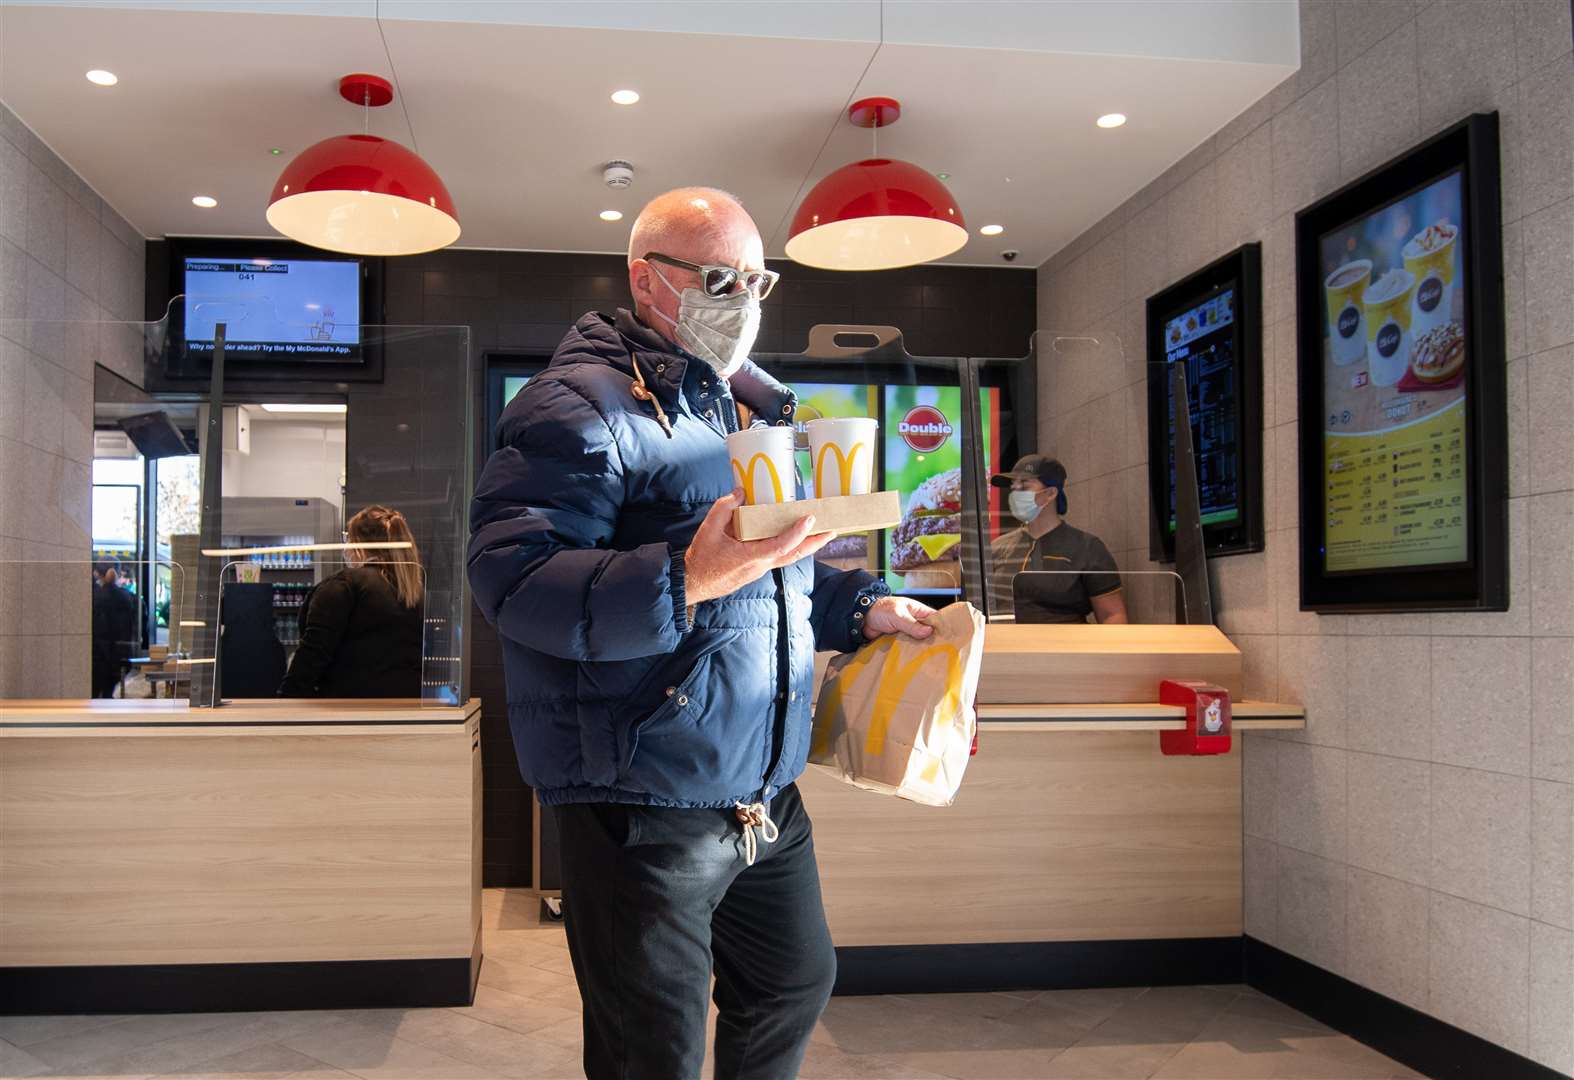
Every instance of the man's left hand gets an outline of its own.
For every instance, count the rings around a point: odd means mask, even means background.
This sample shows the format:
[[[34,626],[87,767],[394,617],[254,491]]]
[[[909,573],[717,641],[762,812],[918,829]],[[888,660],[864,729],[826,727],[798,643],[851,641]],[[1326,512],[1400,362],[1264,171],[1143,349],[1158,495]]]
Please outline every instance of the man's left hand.
[[[933,633],[933,627],[919,621],[935,613],[934,609],[920,602],[906,597],[887,596],[879,599],[869,608],[864,623],[864,636],[871,640],[885,634],[902,633],[917,639],[924,639]]]

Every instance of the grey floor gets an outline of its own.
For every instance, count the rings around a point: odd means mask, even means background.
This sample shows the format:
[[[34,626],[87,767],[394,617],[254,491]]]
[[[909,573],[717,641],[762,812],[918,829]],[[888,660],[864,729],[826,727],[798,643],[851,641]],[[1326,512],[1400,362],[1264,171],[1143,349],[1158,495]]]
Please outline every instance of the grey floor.
[[[0,1017],[0,1077],[139,1078],[171,1076],[237,1080],[362,1077],[368,1080],[461,1080],[496,1077],[553,1079],[579,1077],[579,1002],[560,925],[541,925],[536,897],[522,891],[488,890],[485,895],[486,957],[475,1002],[470,1008],[121,1016]],[[1190,1078],[1194,1080],[1349,1080],[1420,1075],[1246,987],[1235,986],[841,998],[831,1001],[800,1074],[810,1080],[934,1080],[1049,1080],[1053,1078]]]

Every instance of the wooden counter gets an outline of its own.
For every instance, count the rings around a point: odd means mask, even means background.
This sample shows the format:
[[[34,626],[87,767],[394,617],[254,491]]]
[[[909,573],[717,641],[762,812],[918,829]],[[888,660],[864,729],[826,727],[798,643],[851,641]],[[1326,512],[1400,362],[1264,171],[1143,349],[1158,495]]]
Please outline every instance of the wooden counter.
[[[478,703],[425,709],[408,702],[244,701],[218,709],[193,710],[170,701],[0,702],[0,1012],[452,1005],[470,1001],[480,958],[481,782]]]
[[[1162,754],[1158,732],[1184,728],[1182,708],[1157,704],[1159,681],[1168,678],[1220,683],[1238,699],[1242,672],[1239,651],[1213,626],[1042,626],[991,624],[987,629],[978,700],[979,748],[953,807],[927,807],[858,790],[812,767],[797,781],[813,821],[827,916],[840,959],[838,993],[897,992],[1239,981],[1242,932],[1242,789],[1240,733],[1228,755],[1181,757]],[[1232,710],[1236,732],[1304,727],[1304,711],[1296,705],[1235,700]]]

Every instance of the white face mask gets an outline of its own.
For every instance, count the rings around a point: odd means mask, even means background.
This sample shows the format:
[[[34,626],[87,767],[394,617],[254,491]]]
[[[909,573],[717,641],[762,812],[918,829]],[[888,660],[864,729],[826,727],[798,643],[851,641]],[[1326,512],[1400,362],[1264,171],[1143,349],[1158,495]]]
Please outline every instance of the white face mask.
[[[1008,499],[1008,506],[1012,514],[1020,521],[1025,524],[1029,523],[1035,519],[1043,508],[1037,503],[1034,492],[1022,490],[1014,490],[1009,492]]]
[[[675,321],[656,309],[651,310],[673,325],[677,344],[709,365],[722,377],[732,376],[747,358],[759,331],[760,313],[759,300],[743,290],[723,297],[711,297],[699,288],[686,288],[679,292],[659,271],[651,267],[657,278],[680,298],[679,315]]]

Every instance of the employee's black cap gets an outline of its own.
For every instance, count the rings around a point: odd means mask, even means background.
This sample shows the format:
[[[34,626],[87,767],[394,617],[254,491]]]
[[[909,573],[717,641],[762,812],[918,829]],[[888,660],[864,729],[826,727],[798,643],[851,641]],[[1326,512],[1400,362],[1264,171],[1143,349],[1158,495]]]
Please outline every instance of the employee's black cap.
[[[1019,459],[1014,468],[1008,472],[996,474],[991,477],[991,484],[1008,489],[1015,480],[1024,479],[1037,479],[1047,487],[1053,487],[1063,492],[1066,478],[1066,470],[1058,460],[1039,454],[1029,454]]]

